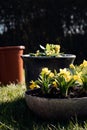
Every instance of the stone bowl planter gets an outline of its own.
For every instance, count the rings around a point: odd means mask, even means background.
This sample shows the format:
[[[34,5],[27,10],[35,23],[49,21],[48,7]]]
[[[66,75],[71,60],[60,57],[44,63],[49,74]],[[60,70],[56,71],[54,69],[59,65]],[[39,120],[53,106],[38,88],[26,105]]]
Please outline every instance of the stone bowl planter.
[[[53,71],[56,70],[58,72],[60,68],[66,68],[64,67],[68,68],[71,63],[73,63],[76,57],[75,55],[71,54],[63,54],[62,57],[55,57],[49,56],[51,57],[43,56],[36,56],[38,57],[34,56],[26,55],[22,55],[22,58],[24,62],[25,76],[25,80],[27,88],[28,88],[29,84],[30,81],[32,80],[36,80],[43,67],[46,67]]]
[[[77,98],[70,98],[62,99],[54,98],[50,98],[40,97],[32,95],[34,92],[35,94],[35,89],[34,91],[28,90],[25,92],[25,96],[26,102],[30,110],[34,112],[37,116],[43,119],[50,120],[50,119],[54,120],[54,119],[58,120],[62,120],[71,119],[73,117],[77,117],[82,118],[87,117],[87,97]]]

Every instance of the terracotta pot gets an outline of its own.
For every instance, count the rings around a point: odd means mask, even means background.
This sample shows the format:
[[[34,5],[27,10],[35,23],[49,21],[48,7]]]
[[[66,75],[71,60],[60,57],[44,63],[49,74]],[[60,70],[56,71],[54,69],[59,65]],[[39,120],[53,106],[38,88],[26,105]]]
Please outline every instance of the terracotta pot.
[[[54,98],[48,98],[42,97],[32,96],[32,93],[35,93],[35,90],[34,92],[28,91],[25,92],[25,97],[27,105],[28,105],[29,109],[30,110],[39,117],[46,120],[50,120],[50,119],[54,120],[54,119],[58,120],[62,120],[71,119],[75,117],[83,119],[81,118],[83,118],[87,117],[87,97],[77,98],[62,99]]]
[[[29,82],[32,80],[36,80],[38,76],[41,71],[41,70],[43,67],[47,67],[53,71],[56,69],[58,72],[60,68],[69,67],[70,64],[73,63],[76,57],[75,55],[71,54],[65,54],[61,57],[53,57],[39,56],[38,57],[27,55],[22,55],[23,60],[24,62],[25,74],[25,78],[27,89],[29,85]]]
[[[26,48],[23,46],[8,46],[6,47],[0,47],[0,80],[1,84],[17,83],[22,83],[24,80],[23,63],[23,62],[21,58],[21,55],[23,55],[23,50]]]

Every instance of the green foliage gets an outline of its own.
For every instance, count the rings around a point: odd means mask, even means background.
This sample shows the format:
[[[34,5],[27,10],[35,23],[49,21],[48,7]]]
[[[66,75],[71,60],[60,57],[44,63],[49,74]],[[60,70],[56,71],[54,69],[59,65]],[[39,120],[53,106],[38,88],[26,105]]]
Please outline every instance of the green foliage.
[[[58,77],[56,78],[56,82],[58,85],[58,87],[60,91],[63,96],[67,97],[68,95],[69,88],[75,86],[76,84],[74,79],[72,79],[74,78],[70,79],[67,83],[64,77],[62,76],[63,77]]]
[[[49,76],[50,72],[47,73],[49,74],[40,74],[40,75],[37,81],[36,82],[40,87],[41,85],[41,89],[44,94],[50,93],[51,86],[53,82],[53,79],[50,77]]]
[[[41,44],[40,47],[43,51],[41,51],[37,50],[36,53],[28,53],[32,56],[37,56],[35,57],[40,56],[49,56],[58,57],[62,57],[61,53],[60,52],[60,45],[56,44],[58,45],[52,44],[47,43],[45,47],[44,48]]]
[[[61,67],[58,73],[55,69],[54,71],[55,72],[53,72],[47,68],[42,68],[41,72],[37,78],[37,80],[36,81],[32,81],[29,87],[31,89],[40,88],[42,92],[43,95],[43,93],[45,94],[50,93],[48,94],[53,94],[51,90],[55,90],[57,92],[54,94],[58,96],[59,94],[64,97],[69,97],[71,92],[70,90],[69,92],[70,89],[74,91],[75,91],[75,88],[78,87],[80,93],[80,90],[86,94],[87,92],[87,70],[86,72],[87,68],[87,61],[85,60],[82,61],[84,62],[77,66],[74,66],[72,63],[69,68],[67,68],[61,69]]]
[[[84,90],[87,91],[87,74],[83,74],[82,76],[83,86]]]

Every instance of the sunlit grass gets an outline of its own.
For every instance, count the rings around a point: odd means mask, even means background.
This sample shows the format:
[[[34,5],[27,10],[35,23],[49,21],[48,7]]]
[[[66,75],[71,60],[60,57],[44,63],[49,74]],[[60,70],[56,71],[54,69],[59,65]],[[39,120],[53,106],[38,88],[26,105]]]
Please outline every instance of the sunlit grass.
[[[23,85],[19,84],[20,85],[16,84],[18,85],[12,84],[11,85],[3,86],[0,87],[0,102],[11,102],[15,100],[24,96],[25,89],[26,89],[25,85],[21,84]]]

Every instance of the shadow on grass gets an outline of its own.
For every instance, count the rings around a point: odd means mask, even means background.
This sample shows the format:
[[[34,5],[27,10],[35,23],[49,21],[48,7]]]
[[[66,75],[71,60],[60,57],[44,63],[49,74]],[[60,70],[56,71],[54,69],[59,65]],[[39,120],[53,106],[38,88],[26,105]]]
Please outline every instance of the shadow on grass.
[[[55,121],[47,121],[46,119],[46,121],[39,118],[30,111],[26,103],[24,98],[19,98],[21,99],[17,99],[17,100],[12,102],[0,103],[0,130],[43,130],[41,129],[45,130],[49,130],[48,126],[49,128],[49,124],[50,125],[53,124],[51,125],[55,124]],[[52,126],[50,126],[50,127],[54,127]]]
[[[63,126],[67,126],[67,122],[66,125],[65,124],[65,122],[58,123],[60,122],[56,121],[46,121],[42,120],[35,115],[29,110],[27,106],[24,98],[19,98],[21,99],[17,99],[16,101],[5,103],[0,103],[0,130],[51,130],[49,129],[53,130],[57,130],[58,124],[61,126],[63,125]]]
[[[24,98],[23,98],[16,100],[16,101],[4,103],[0,103],[0,126],[2,125],[3,126],[2,129],[6,130],[5,129],[6,126],[6,129],[8,125],[9,129],[8,127],[9,130],[10,128],[16,130],[16,129],[19,130],[25,130],[30,129],[28,130],[33,130],[33,125],[34,123],[37,119],[33,114],[31,111],[30,112],[27,106]],[[1,130],[1,127],[0,128],[0,130]]]

